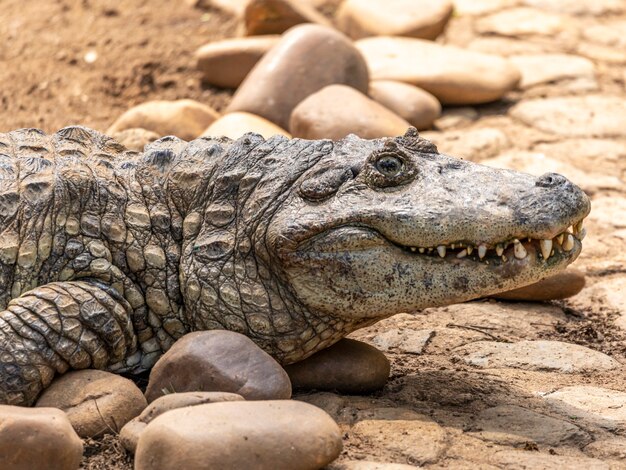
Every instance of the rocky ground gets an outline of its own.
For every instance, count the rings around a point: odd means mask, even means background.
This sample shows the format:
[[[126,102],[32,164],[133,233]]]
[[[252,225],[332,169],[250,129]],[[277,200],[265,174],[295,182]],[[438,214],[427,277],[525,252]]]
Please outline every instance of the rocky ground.
[[[381,391],[361,397],[322,392],[296,394],[296,398],[323,408],[337,421],[343,434],[343,452],[329,469],[477,468],[540,469],[626,469],[626,221],[626,72],[626,2],[618,0],[455,0],[455,12],[436,42],[507,59],[522,74],[518,87],[506,90],[508,68],[499,70],[500,62],[488,62],[483,70],[457,70],[451,65],[477,62],[451,55],[444,67],[419,61],[417,69],[437,69],[461,83],[489,82],[489,93],[499,89],[505,96],[489,104],[469,103],[459,95],[475,95],[476,89],[428,89],[443,102],[443,113],[423,135],[434,141],[441,151],[475,161],[540,174],[550,170],[562,173],[581,186],[593,199],[583,253],[574,265],[586,276],[586,288],[566,301],[531,303],[484,300],[395,317],[352,335],[385,351],[392,364],[391,379]],[[223,5],[242,3],[228,0],[198,2],[70,0],[43,2],[4,0],[0,14],[0,99],[0,133],[17,127],[40,127],[49,132],[76,122],[105,131],[130,107],[151,100],[193,99],[221,113],[229,104],[234,91],[208,85],[206,74],[196,68],[195,51],[208,42],[241,34],[241,21]],[[87,442],[83,468],[132,468],[132,464],[115,435]],[[298,135],[312,131],[306,117],[310,108],[302,107],[298,126],[281,120],[282,132]],[[311,1],[326,15],[316,22],[333,21],[338,2]],[[358,46],[372,64],[376,42]],[[354,24],[344,19],[341,27],[357,35]]]

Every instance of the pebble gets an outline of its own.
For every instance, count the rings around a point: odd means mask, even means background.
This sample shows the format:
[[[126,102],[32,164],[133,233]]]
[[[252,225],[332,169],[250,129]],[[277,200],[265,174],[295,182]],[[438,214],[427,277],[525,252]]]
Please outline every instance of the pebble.
[[[384,351],[396,350],[398,352],[412,354],[422,354],[426,346],[435,333],[434,330],[425,329],[421,330],[402,329],[394,328],[392,329],[387,329],[373,338],[373,343]]]
[[[342,434],[336,423],[323,411],[306,403],[288,400],[276,401],[236,402],[215,403],[173,410],[158,417],[149,424],[139,438],[135,461],[135,470],[169,470],[175,468],[194,470],[210,468],[223,469],[277,469],[310,470],[322,468],[339,456],[342,448]]]
[[[330,22],[325,17],[306,2],[299,0],[250,0],[244,12],[244,22],[247,36],[274,34],[280,34],[286,31],[292,27],[304,23],[315,23],[321,25],[330,26]]]
[[[432,40],[438,37],[443,31],[453,12],[453,3],[449,0],[387,0],[383,2],[368,0],[345,0],[337,12],[336,20],[339,28],[351,37],[356,39],[371,36],[405,36]]]
[[[489,341],[479,341],[464,346],[454,351],[465,363],[482,368],[509,368],[540,371],[552,371],[564,373],[576,373],[613,370],[621,365],[606,354],[579,345],[557,341],[538,340],[536,341],[521,341],[514,343],[509,343]]]
[[[585,287],[585,277],[582,272],[573,268],[571,268],[559,273],[527,286],[493,295],[492,297],[503,300],[530,301],[543,301],[564,299],[578,294]]]
[[[378,448],[399,454],[417,465],[423,465],[436,462],[445,451],[447,438],[445,430],[428,416],[405,409],[395,408],[384,414],[377,420],[374,413],[373,419],[363,419],[355,424],[350,431],[352,438],[363,443],[367,443],[368,447]],[[394,414],[400,419],[396,419]]]
[[[619,96],[601,95],[544,98],[522,101],[511,108],[509,112],[511,116],[528,125],[549,133],[575,137],[626,137],[626,101]]]
[[[266,139],[274,135],[282,135],[288,138],[292,138],[288,132],[269,121],[261,117],[245,112],[233,112],[224,115],[211,124],[202,134],[201,137],[214,137],[225,136],[235,140],[248,132],[253,132],[261,135]]]
[[[224,88],[237,88],[252,69],[267,52],[278,43],[280,36],[276,35],[267,35],[259,37],[250,37],[227,39],[209,43],[199,48],[196,52],[197,67],[202,73],[202,80],[211,85]]]
[[[82,456],[83,445],[64,412],[53,408],[30,408],[4,405],[0,405],[0,462],[3,470],[78,470]]]
[[[457,47],[440,45],[426,40],[396,37],[363,38],[355,43],[367,61],[372,80],[385,79],[394,80],[413,84],[433,94],[444,104],[477,104],[497,100],[516,87],[520,79],[520,73],[511,63],[500,57],[466,50]]]
[[[83,438],[96,438],[108,433],[116,433],[129,421],[139,415],[147,405],[146,399],[140,389],[130,380],[109,372],[90,369],[69,372],[55,379],[49,387],[45,389],[37,401],[35,407],[51,407],[58,408],[64,411],[79,436]]]
[[[296,106],[291,115],[289,129],[294,136],[312,140],[317,139],[327,139],[338,140],[350,134],[354,134],[362,138],[369,139],[384,137],[394,137],[405,133],[410,124],[399,116],[355,89],[345,85],[330,85],[309,96]]]
[[[554,408],[566,416],[582,419],[587,423],[593,423],[611,430],[616,428],[624,429],[626,424],[626,392],[587,385],[574,385],[565,387],[544,395],[544,399]]]
[[[185,140],[191,140],[197,137],[215,120],[219,117],[218,113],[211,108],[196,101],[188,99],[173,101],[150,101],[131,108],[119,117],[106,132],[110,134],[133,128],[142,128],[154,132],[160,136],[173,135]]]
[[[141,128],[132,128],[121,131],[109,135],[130,150],[141,152],[143,152],[145,145],[146,145],[160,138],[161,136],[154,132]]]
[[[149,403],[165,394],[172,393],[199,391],[215,391],[236,393],[249,400],[286,399],[291,397],[291,384],[285,371],[275,360],[244,335],[226,330],[212,330],[189,333],[178,340],[157,362],[150,373],[149,382],[145,394]]]
[[[520,71],[522,76],[519,86],[523,89],[527,89],[536,85],[559,81],[565,79],[585,79],[591,81],[595,81],[595,67],[592,61],[580,56],[565,54],[535,54],[533,55],[522,55],[510,56],[509,59]]]
[[[433,123],[441,114],[441,106],[436,97],[426,91],[414,86],[400,82],[385,80],[375,80],[370,83],[369,90],[369,96],[374,100],[395,113],[404,119],[419,130],[431,128]]]
[[[541,445],[549,446],[582,445],[590,441],[589,435],[576,426],[564,420],[554,418],[516,405],[502,405],[483,410],[478,415],[472,426],[476,431],[471,432],[472,435],[481,439],[503,445],[518,446],[523,446],[529,441]]]
[[[331,390],[345,394],[362,394],[371,393],[384,387],[390,374],[390,363],[383,353],[368,344],[348,338],[344,338],[333,345],[316,353],[305,360],[285,367],[294,388],[299,389]]]
[[[472,161],[478,161],[495,156],[502,150],[511,146],[511,142],[505,133],[499,129],[495,128],[478,128],[474,129],[465,129],[456,131],[438,132],[427,132],[420,135],[425,138],[432,141],[437,147],[440,152],[443,153]]]
[[[549,36],[558,34],[564,30],[572,27],[571,22],[566,21],[565,17],[555,14],[542,11],[537,9],[524,7],[503,10],[480,19],[475,23],[476,31],[482,34],[497,34],[505,36],[529,36],[534,35]]]
[[[122,429],[119,435],[120,442],[129,452],[134,453],[136,449],[137,443],[140,435],[148,424],[157,417],[170,410],[210,403],[229,401],[243,401],[244,398],[236,394],[224,392],[188,392],[184,393],[175,393],[163,396],[157,399],[148,405],[141,414],[127,423]]]
[[[233,97],[227,112],[241,111],[248,112],[266,118],[284,129],[288,128],[290,115],[297,104],[310,95],[331,84],[345,84],[365,93],[368,89],[369,79],[367,66],[362,56],[345,36],[331,28],[318,25],[301,25],[295,27],[285,34],[276,46],[262,58],[246,78]]]

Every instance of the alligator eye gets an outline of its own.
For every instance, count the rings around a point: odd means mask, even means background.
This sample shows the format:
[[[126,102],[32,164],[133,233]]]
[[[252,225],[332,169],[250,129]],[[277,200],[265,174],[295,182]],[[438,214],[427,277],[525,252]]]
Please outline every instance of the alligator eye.
[[[388,156],[383,156],[376,161],[375,166],[378,171],[382,174],[387,177],[394,177],[398,175],[402,170],[404,166],[403,162],[400,158],[393,156],[386,155]]]

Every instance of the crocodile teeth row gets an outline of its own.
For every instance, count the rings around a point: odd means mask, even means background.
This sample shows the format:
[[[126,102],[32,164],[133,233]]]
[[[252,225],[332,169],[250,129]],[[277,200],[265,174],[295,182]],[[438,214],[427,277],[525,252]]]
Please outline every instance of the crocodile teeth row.
[[[587,232],[583,227],[583,220],[570,227],[564,232],[559,234],[552,239],[542,239],[538,240],[539,248],[543,259],[548,260],[554,253],[554,246],[559,245],[563,251],[571,251],[575,245],[575,238],[582,242]],[[412,247],[408,247],[411,252],[419,252],[420,254],[436,252],[439,257],[444,258],[449,250],[461,249],[455,256],[460,259],[470,256],[476,248],[479,260],[485,258],[490,248],[485,244],[480,244],[476,247],[468,244],[460,243],[455,243],[448,246],[444,245],[440,245],[434,248]],[[503,252],[513,243],[513,255],[518,259],[524,259],[528,255],[528,251],[522,242],[518,238],[508,242],[498,243],[493,249],[496,255],[504,261],[508,259]],[[528,243],[534,240],[528,237]]]

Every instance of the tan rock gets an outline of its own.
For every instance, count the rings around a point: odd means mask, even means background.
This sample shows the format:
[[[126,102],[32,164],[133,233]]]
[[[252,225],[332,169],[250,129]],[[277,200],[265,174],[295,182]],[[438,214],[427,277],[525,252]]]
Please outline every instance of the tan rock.
[[[527,286],[493,295],[492,297],[503,300],[534,301],[543,301],[564,299],[578,294],[585,287],[585,277],[582,272],[573,268],[571,268],[566,271],[559,273]]]
[[[210,403],[214,403],[228,401],[242,401],[245,399],[237,394],[222,392],[188,392],[186,393],[175,393],[163,396],[157,399],[148,405],[141,414],[127,423],[122,429],[120,433],[119,438],[122,444],[129,452],[134,453],[136,448],[139,437],[145,428],[153,419],[170,410]]]
[[[4,405],[0,405],[0,462],[3,470],[78,470],[82,456],[83,445],[63,411],[52,408],[28,408]]]
[[[169,470],[176,468],[195,470],[210,468],[271,470],[278,469],[311,470],[324,467],[338,456],[342,447],[341,431],[335,422],[323,411],[311,405],[297,401],[285,400],[281,401],[240,402],[217,403],[172,410],[160,416],[150,423],[141,435],[138,442],[135,463],[135,470]]]
[[[236,139],[248,132],[252,132],[260,134],[266,139],[275,135],[282,135],[291,138],[291,136],[288,132],[269,121],[261,117],[245,112],[234,112],[223,115],[213,123],[202,133],[201,137],[215,137],[224,136],[232,139]]]
[[[331,84],[343,84],[351,86],[364,93],[367,92],[369,80],[366,64],[361,55],[345,36],[330,28],[317,25],[300,25],[284,34],[280,41],[251,71],[235,94],[227,112],[241,111],[248,112],[265,118],[285,129],[288,128],[290,114],[297,104],[310,95]]]
[[[426,91],[414,86],[400,82],[384,80],[375,80],[370,83],[369,92],[369,96],[374,100],[395,113],[404,119],[419,130],[430,128],[435,120],[441,115],[441,106],[436,97]]]
[[[520,71],[522,76],[519,86],[523,89],[531,87],[540,84],[554,82],[565,79],[580,79],[595,80],[595,67],[592,61],[585,58],[573,55],[563,54],[537,54],[535,55],[526,55],[510,56],[509,59]]]
[[[624,461],[626,460],[626,438],[622,437],[614,437],[610,438],[600,439],[587,445],[584,449],[585,453],[594,457],[602,459],[612,459]]]
[[[214,8],[237,17],[242,17],[249,0],[186,0],[187,3],[194,7],[202,9],[210,9]]]
[[[529,6],[548,11],[552,11],[557,13],[573,15],[588,15],[599,16],[603,15],[623,13],[626,8],[626,6],[622,0],[597,0],[591,1],[569,0],[523,0],[523,3]]]
[[[499,129],[495,128],[477,128],[475,129],[465,129],[456,131],[438,132],[426,132],[420,135],[425,138],[432,141],[437,147],[439,152],[472,161],[478,161],[495,156],[503,149],[510,147],[511,143],[506,134]],[[436,121],[438,126],[440,121]]]
[[[149,403],[165,394],[177,392],[207,391],[233,392],[251,400],[274,399],[285,399],[291,397],[291,385],[284,369],[270,356],[244,335],[226,330],[209,330],[190,333],[182,337],[163,355],[152,369],[145,395]]]
[[[327,26],[330,26],[330,22],[321,14],[316,11],[313,7],[306,2],[295,0],[250,0],[247,5],[244,14],[245,27],[247,35],[281,34],[290,28],[299,24],[306,23],[314,23]]]
[[[461,16],[468,15],[477,16],[481,16],[510,7],[515,6],[518,2],[518,0],[453,0],[455,14]]]
[[[550,406],[567,416],[579,419],[583,419],[585,423],[592,423],[608,429],[624,429],[626,425],[626,392],[588,385],[575,385],[561,388],[544,396],[544,398]]]
[[[35,406],[40,407],[54,407],[65,411],[73,427],[80,437],[98,437],[104,434],[118,432],[126,423],[140,414],[147,405],[146,401],[142,392],[133,382],[118,375],[103,371],[87,369],[66,373],[58,378],[42,393]]]
[[[209,43],[199,48],[195,54],[198,69],[202,72],[203,81],[214,86],[226,88],[237,88],[256,64],[272,47],[278,43],[280,36],[274,35],[245,38],[233,38]]]
[[[449,0],[387,0],[383,2],[368,0],[347,0],[341,4],[337,14],[337,23],[340,29],[353,38],[361,38],[369,36],[406,36],[433,40],[439,36],[443,31],[452,14],[454,4]]]
[[[302,101],[292,112],[289,128],[294,136],[309,139],[329,139],[338,140],[350,134],[369,139],[402,135],[405,133],[410,124],[399,116],[353,88],[343,85],[330,85]]]
[[[553,470],[610,470],[613,468],[606,462],[596,459],[577,456],[572,456],[554,455],[537,452],[530,452],[523,450],[502,450],[495,453],[489,461],[499,466],[496,468],[505,468],[508,470],[525,470],[530,469]]]
[[[506,36],[553,35],[571,27],[571,22],[568,22],[566,17],[536,9],[524,7],[503,10],[480,19],[476,22],[476,29],[479,33],[486,34],[498,34]]]
[[[116,140],[130,150],[141,152],[144,150],[145,145],[154,141],[161,137],[159,134],[142,128],[132,128],[111,134],[111,137]]]
[[[344,338],[337,343],[317,353],[302,361],[285,367],[294,388],[301,389],[334,390],[340,393],[349,393],[360,394],[369,393],[381,389],[387,381],[390,371],[390,363],[383,353],[368,344],[355,340]]]
[[[515,88],[520,78],[520,73],[513,65],[500,57],[470,51],[451,46],[443,46],[426,40],[394,37],[379,37],[359,40],[356,45],[366,59],[372,80],[385,79],[394,80],[413,84],[433,94],[444,104],[474,104],[487,102],[499,99],[509,91]]]
[[[388,351],[397,350],[395,351],[411,354],[421,354],[426,346],[434,335],[436,331],[427,329],[419,330],[408,330],[393,328],[382,332],[375,336],[372,340],[376,346],[380,347],[383,351]]]
[[[117,119],[108,130],[107,135],[133,128],[141,128],[152,131],[161,136],[174,135],[185,140],[191,140],[199,136],[219,115],[215,110],[194,100],[185,99],[174,101],[150,101],[136,106],[130,109]]]
[[[339,464],[333,465],[332,470],[413,470],[421,468],[410,465],[395,463],[378,462],[362,460],[350,460],[348,461],[343,461]]]

